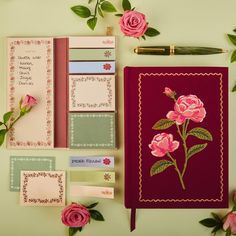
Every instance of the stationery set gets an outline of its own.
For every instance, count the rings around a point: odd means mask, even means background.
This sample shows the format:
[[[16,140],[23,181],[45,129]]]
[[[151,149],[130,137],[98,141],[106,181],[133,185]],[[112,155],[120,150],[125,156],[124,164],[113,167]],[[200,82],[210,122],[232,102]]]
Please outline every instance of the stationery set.
[[[224,67],[159,67],[126,67],[124,71],[125,171],[125,206],[131,210],[131,231],[135,229],[135,216],[137,208],[224,208],[228,206],[228,69]],[[8,38],[8,106],[12,112],[23,94],[34,94],[38,102],[31,114],[18,122],[10,131],[7,141],[8,148],[27,149],[49,149],[53,148],[90,149],[108,149],[116,147],[116,73],[115,54],[116,47],[115,36],[86,37],[48,38]],[[20,157],[12,156],[10,162],[10,191],[20,191],[20,203],[24,206],[64,206],[66,197],[66,171],[56,170],[54,157]],[[114,156],[73,156],[68,160],[71,170],[67,172],[69,183],[69,195],[73,197],[91,197],[113,199],[115,179]],[[135,48],[134,52],[141,55],[203,55],[223,53],[223,49],[204,47],[148,46]]]

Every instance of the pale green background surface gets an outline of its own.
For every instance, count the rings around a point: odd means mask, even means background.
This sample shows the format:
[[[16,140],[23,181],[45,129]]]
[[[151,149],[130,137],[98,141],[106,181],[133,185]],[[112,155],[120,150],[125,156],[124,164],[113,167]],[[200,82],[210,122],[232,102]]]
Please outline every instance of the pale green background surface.
[[[119,139],[119,150],[70,150],[14,151],[0,148],[0,186],[1,190],[0,201],[0,236],[7,236],[67,236],[67,229],[60,223],[60,212],[62,208],[52,207],[19,207],[19,193],[13,193],[9,191],[9,155],[35,155],[56,156],[56,169],[61,170],[68,169],[68,156],[73,155],[116,155],[116,170],[118,177],[116,185],[116,196],[114,200],[100,200],[98,208],[104,215],[106,219],[105,223],[93,222],[84,229],[82,236],[97,235],[108,236],[129,235],[129,211],[124,208],[123,200],[124,186],[124,164],[123,153],[124,149],[123,134],[123,69],[124,65],[135,66],[226,66],[230,67],[230,88],[236,79],[236,64],[231,66],[229,54],[205,56],[184,56],[162,57],[138,56],[132,53],[133,47],[139,45],[160,44],[193,45],[219,47],[233,49],[232,45],[226,40],[225,34],[231,32],[236,26],[236,0],[139,0],[131,0],[136,9],[146,13],[151,26],[157,26],[161,33],[158,37],[144,41],[124,37],[120,34],[118,26],[118,18],[112,17],[105,17],[106,21],[99,22],[99,26],[94,33],[100,35],[105,33],[105,27],[109,24],[115,25],[115,33],[118,37],[118,51],[117,55],[118,81]],[[93,34],[81,19],[74,15],[69,8],[76,4],[88,1],[72,0],[0,0],[0,115],[6,111],[6,53],[5,36],[48,36],[75,35],[89,35]],[[137,229],[131,235],[154,235],[167,236],[171,235],[188,236],[210,235],[210,230],[198,224],[198,220],[209,216],[210,211],[225,213],[227,209],[178,209],[174,210],[156,209],[150,210],[142,209],[137,211]],[[230,172],[229,179],[230,191],[236,188],[236,174],[235,170],[236,162],[235,158],[236,148],[234,144],[236,137],[236,94],[230,93]],[[214,92],[209,87],[209,96],[214,96]],[[121,1],[115,0],[116,4]]]

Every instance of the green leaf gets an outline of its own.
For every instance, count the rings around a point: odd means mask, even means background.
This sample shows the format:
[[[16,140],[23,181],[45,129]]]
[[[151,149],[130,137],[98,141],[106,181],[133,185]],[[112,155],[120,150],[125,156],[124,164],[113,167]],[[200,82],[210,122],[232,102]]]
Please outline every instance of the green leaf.
[[[235,212],[236,211],[236,207],[235,205],[232,209],[232,212]]]
[[[146,36],[153,37],[158,35],[161,33],[159,31],[153,28],[149,27],[146,31],[145,34]]]
[[[213,138],[211,134],[208,130],[205,129],[200,127],[196,127],[189,131],[187,135],[191,135],[196,137],[202,140],[206,140],[211,141],[213,140]]]
[[[235,92],[236,90],[236,84],[235,84],[232,90],[232,92]]]
[[[0,122],[0,126],[1,126],[5,123],[2,122]]]
[[[175,121],[173,121],[169,119],[160,119],[160,120],[156,122],[152,128],[152,129],[157,130],[163,130],[168,128],[175,124]]]
[[[75,228],[73,227],[69,227],[69,236],[73,236],[74,235],[79,231],[81,232],[82,231],[82,227],[78,228],[80,227]]]
[[[89,210],[91,218],[97,221],[104,221],[105,220],[103,216],[99,211],[95,210]]]
[[[212,212],[211,214],[217,222],[221,223],[222,222],[221,219],[216,213]]]
[[[101,5],[101,9],[104,11],[109,12],[116,12],[117,10],[116,9],[111,2],[107,1],[103,1]]]
[[[152,176],[160,173],[164,171],[169,167],[173,165],[174,164],[170,161],[166,160],[159,160],[161,161],[156,161],[158,162],[154,163],[150,170],[150,176]]]
[[[74,13],[83,18],[87,18],[91,16],[91,12],[89,8],[86,7],[81,5],[78,5],[71,8],[71,9]]]
[[[124,15],[122,14],[115,14],[115,16],[122,17]]]
[[[144,36],[140,36],[145,40],[146,40],[146,37]]]
[[[191,159],[189,158],[196,154],[200,152],[206,148],[207,147],[207,143],[203,144],[200,144],[192,146],[188,151],[187,155],[187,159]]]
[[[129,0],[123,0],[122,2],[122,6],[124,11],[129,10],[131,10],[131,2],[130,4]]]
[[[104,17],[104,15],[100,7],[98,7],[98,12],[101,17]]]
[[[8,122],[11,117],[13,113],[12,111],[5,113],[3,117],[3,120],[5,124]]]
[[[215,233],[221,229],[222,225],[223,224],[218,224],[220,225],[216,225],[211,232],[214,236],[215,234]]]
[[[236,27],[233,31],[236,33]]]
[[[1,131],[0,129],[0,145],[1,147],[4,142],[6,133],[6,129],[2,129]]]
[[[232,43],[236,46],[236,35],[228,34],[228,37]]]
[[[88,3],[89,4],[94,0],[89,0]]]
[[[236,61],[236,50],[234,50],[231,56],[231,63],[232,63]]]
[[[94,30],[95,26],[96,28],[97,21],[97,17],[92,17],[94,18],[90,18],[87,22],[87,24],[91,30]]]
[[[198,222],[201,224],[205,226],[210,228],[214,227],[218,225],[218,223],[215,219],[211,218],[208,218],[204,219]]]
[[[88,206],[85,207],[89,209],[93,208],[98,205],[98,202],[97,202],[95,203],[94,203]]]

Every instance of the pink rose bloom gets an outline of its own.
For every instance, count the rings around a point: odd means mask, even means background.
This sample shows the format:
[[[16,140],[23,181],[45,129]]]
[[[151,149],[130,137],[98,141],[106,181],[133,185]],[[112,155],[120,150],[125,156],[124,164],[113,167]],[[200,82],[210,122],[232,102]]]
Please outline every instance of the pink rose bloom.
[[[82,227],[88,223],[90,219],[90,214],[87,208],[82,205],[76,203],[72,203],[72,204],[68,206],[62,211],[61,216],[62,223],[66,225],[67,226],[76,228],[77,227]]]
[[[119,22],[121,31],[127,36],[138,38],[144,35],[148,27],[148,24],[147,24],[145,15],[139,12],[135,11],[127,10],[129,11],[125,11]]]
[[[29,111],[34,106],[38,103],[37,102],[35,98],[29,95],[27,95],[21,100],[20,105],[22,111]]]
[[[180,96],[177,100],[174,107],[174,111],[169,111],[167,115],[166,115],[168,119],[176,121],[176,124],[180,125],[184,123],[186,119],[189,119],[195,122],[202,122],[206,115],[206,110],[205,110],[203,102],[195,95],[190,95],[186,96]]]
[[[149,148],[152,149],[152,155],[159,157],[166,155],[166,153],[175,151],[179,146],[179,142],[173,140],[173,135],[171,134],[162,133],[160,134],[155,135],[151,143],[150,145],[149,143]]]
[[[223,225],[223,228],[226,232],[228,228],[229,228],[232,234],[236,234],[236,213],[234,212],[228,214],[226,219]]]

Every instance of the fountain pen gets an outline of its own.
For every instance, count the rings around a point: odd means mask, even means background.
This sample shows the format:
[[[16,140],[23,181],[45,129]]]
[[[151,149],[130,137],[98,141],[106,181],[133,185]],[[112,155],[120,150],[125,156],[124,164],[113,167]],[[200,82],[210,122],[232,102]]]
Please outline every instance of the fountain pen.
[[[133,51],[137,54],[150,55],[194,55],[205,55],[214,54],[225,53],[228,51],[220,48],[204,47],[179,46],[175,46],[171,45],[172,46],[152,46],[136,47]]]

